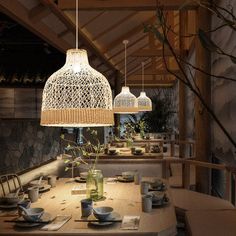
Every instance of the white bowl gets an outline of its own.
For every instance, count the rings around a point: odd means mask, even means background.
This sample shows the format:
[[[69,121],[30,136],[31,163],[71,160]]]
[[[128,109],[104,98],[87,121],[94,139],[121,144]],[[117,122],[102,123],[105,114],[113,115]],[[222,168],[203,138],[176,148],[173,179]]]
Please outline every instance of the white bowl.
[[[39,220],[42,216],[44,213],[44,209],[42,208],[29,208],[31,209],[27,209],[27,214],[23,211],[22,210],[22,214],[23,218],[27,221],[31,221],[34,222]]]
[[[164,193],[162,192],[155,191],[151,191],[147,194],[150,195],[152,197],[152,201],[154,202],[158,202],[162,200],[164,196]]]
[[[98,207],[93,209],[93,213],[96,218],[100,220],[104,220],[113,212],[113,208],[111,207],[107,207],[103,206],[105,207]]]
[[[86,179],[88,175],[88,172],[81,172],[80,175],[81,180],[82,179]]]

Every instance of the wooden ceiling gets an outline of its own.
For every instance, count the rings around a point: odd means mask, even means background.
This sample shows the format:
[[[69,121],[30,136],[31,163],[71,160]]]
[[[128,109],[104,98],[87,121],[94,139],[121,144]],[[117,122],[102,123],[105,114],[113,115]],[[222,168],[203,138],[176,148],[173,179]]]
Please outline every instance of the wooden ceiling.
[[[90,64],[96,69],[105,75],[113,86],[118,73],[123,76],[124,70],[124,46],[121,42],[125,39],[129,40],[127,51],[127,84],[133,87],[141,87],[141,73],[140,68],[142,60],[146,63],[145,70],[145,83],[147,87],[172,86],[176,79],[166,71],[163,64],[161,46],[159,42],[155,39],[153,35],[143,32],[144,24],[151,23],[155,23],[156,19],[157,0],[79,0],[79,46],[86,49],[88,52]],[[50,44],[63,52],[70,48],[75,48],[75,0],[59,0],[55,1],[49,0],[0,0],[0,10],[24,26]],[[169,23],[176,34],[172,33],[170,37],[172,45],[178,53],[180,44],[179,33],[180,21],[179,12],[179,8],[186,0],[162,0],[157,3],[167,11]],[[192,4],[188,6],[188,21],[184,22],[187,26],[189,33],[195,33],[195,13],[196,5]],[[171,69],[178,73],[178,68],[175,64],[170,52],[166,50],[165,54],[168,58],[168,63]],[[186,51],[192,46],[192,39],[186,38]]]

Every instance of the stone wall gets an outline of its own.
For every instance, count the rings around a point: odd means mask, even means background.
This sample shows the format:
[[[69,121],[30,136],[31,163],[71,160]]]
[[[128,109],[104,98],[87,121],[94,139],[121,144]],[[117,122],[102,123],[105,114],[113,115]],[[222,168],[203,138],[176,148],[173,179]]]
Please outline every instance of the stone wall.
[[[0,165],[0,174],[11,173],[17,173],[21,171],[26,170],[32,167],[40,165],[40,164],[49,160],[55,158],[60,151],[60,128],[41,127],[38,120],[21,120],[13,119],[11,120],[1,120],[0,123]]]
[[[236,113],[236,82],[229,81],[220,79],[212,79],[212,101],[214,110],[217,116],[222,123],[229,132],[232,137],[236,140],[236,125],[235,121]],[[212,130],[213,142],[214,153],[223,161],[231,164],[236,165],[235,154],[235,149],[228,139],[223,133],[215,122],[213,122]],[[224,27],[216,32],[216,33],[212,34],[212,38],[216,44],[228,53],[236,56],[236,46],[235,42],[236,38],[236,32],[229,27]],[[212,57],[212,73],[215,74],[221,75],[235,79],[236,68],[236,64],[233,64],[229,58],[224,56],[221,56],[213,52]],[[225,7],[229,6],[229,4],[233,6],[234,14],[236,16],[236,0],[224,1],[222,0],[217,3]],[[218,26],[223,23],[214,15],[212,18],[212,29]]]

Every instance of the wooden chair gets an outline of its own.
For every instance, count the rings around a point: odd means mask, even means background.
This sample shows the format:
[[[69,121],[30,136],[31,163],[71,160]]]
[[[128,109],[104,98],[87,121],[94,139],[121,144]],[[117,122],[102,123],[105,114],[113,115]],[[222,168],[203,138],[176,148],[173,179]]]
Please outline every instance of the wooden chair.
[[[23,190],[20,178],[19,177],[17,174],[9,174],[5,175],[1,175],[0,178],[0,183],[1,187],[0,192],[0,196],[4,196],[9,193],[14,192],[18,189],[20,188],[20,191],[24,191]]]

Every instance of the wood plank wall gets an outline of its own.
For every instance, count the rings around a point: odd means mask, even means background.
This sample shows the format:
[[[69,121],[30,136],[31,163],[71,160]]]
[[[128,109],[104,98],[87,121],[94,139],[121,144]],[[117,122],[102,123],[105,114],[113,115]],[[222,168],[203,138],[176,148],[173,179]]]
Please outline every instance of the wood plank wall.
[[[0,118],[17,118],[15,119],[24,118],[40,118],[41,109],[42,93],[42,89],[24,88],[0,88]]]

